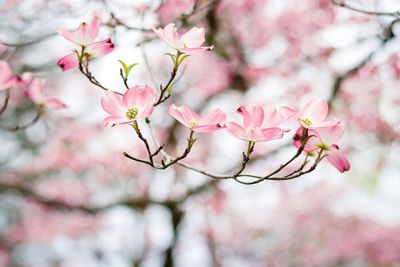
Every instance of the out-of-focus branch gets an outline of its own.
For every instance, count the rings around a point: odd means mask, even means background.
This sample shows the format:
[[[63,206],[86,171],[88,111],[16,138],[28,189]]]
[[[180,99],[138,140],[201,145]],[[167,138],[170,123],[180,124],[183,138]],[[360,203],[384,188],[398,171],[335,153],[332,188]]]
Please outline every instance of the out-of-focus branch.
[[[347,4],[345,0],[331,0],[331,3],[337,6],[348,9],[349,10],[361,13],[370,15],[383,16],[389,16],[393,17],[400,18],[400,11],[390,12],[384,12],[367,10],[361,9]]]
[[[383,36],[381,39],[381,44],[374,50],[368,54],[366,58],[361,61],[361,62],[352,68],[341,75],[337,76],[333,84],[330,97],[328,101],[330,107],[332,106],[333,102],[339,93],[342,85],[344,81],[354,75],[359,70],[367,64],[376,54],[384,49],[388,43],[396,37],[393,32],[393,28],[400,20],[399,18],[392,21],[384,30]]]
[[[27,123],[22,125],[18,125],[13,127],[11,127],[0,125],[0,129],[4,131],[14,132],[17,131],[24,130],[32,126],[37,123],[44,113],[44,111],[42,107],[38,107],[37,110],[35,117],[30,121]]]
[[[181,209],[180,211],[179,207],[175,204],[171,205],[168,205],[167,208],[169,209],[171,216],[171,224],[173,233],[171,243],[168,248],[164,251],[165,257],[163,267],[173,267],[175,266],[174,261],[174,252],[177,242],[179,235],[179,226],[181,222],[184,215],[184,213]]]
[[[2,115],[7,108],[10,96],[10,91],[9,89],[5,91],[5,96],[3,104],[0,108],[0,115]]]

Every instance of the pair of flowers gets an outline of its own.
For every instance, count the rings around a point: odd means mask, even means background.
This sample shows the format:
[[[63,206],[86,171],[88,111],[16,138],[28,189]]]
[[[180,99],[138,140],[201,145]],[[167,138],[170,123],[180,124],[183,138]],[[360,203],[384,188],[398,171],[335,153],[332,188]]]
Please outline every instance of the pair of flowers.
[[[63,102],[55,98],[50,98],[45,95],[45,80],[41,78],[33,78],[30,73],[25,73],[21,76],[13,75],[10,67],[8,63],[4,61],[0,61],[0,91],[10,89],[14,87],[21,88],[26,88],[25,95],[29,97],[35,104],[44,108],[62,109],[67,107]]]
[[[101,22],[98,17],[94,16],[88,24],[85,22],[81,23],[77,29],[73,31],[62,29],[58,29],[59,34],[69,41],[79,46],[79,50],[76,49],[71,53],[58,60],[58,65],[65,71],[77,67],[81,63],[84,58],[89,59],[105,55],[113,51],[114,45],[110,38],[100,41],[94,41],[97,39]],[[155,34],[168,45],[184,54],[189,54],[202,51],[211,50],[214,46],[206,47],[201,46],[205,40],[205,32],[204,28],[194,27],[179,37],[175,24],[171,23],[163,28],[152,28]]]
[[[79,27],[75,31],[70,31],[63,29],[58,29],[58,33],[66,39],[74,44],[79,46],[79,50],[76,49],[71,53],[65,56],[58,60],[58,64],[63,71],[68,70],[77,67],[81,63],[84,58],[88,59],[98,57],[107,54],[114,50],[114,45],[110,38],[100,41],[95,41],[98,36],[101,22],[99,18],[95,16],[91,20],[88,24],[85,22],[81,23]]]
[[[243,117],[243,127],[233,122],[225,123],[226,119],[226,113],[219,109],[216,109],[201,116],[196,113],[185,106],[179,107],[171,105],[168,110],[169,114],[185,126],[195,132],[206,133],[213,132],[225,128],[233,135],[241,139],[255,142],[271,140],[282,138],[284,133],[288,131],[277,126],[285,119],[280,111],[271,106],[266,109],[259,105],[247,106],[241,106],[238,110]],[[103,109],[110,114],[104,121],[105,125],[130,124],[136,120],[145,118],[150,116],[153,110],[153,104],[157,101],[157,96],[153,89],[149,86],[140,87],[136,86],[127,90],[122,97],[112,92],[103,97],[101,101]]]

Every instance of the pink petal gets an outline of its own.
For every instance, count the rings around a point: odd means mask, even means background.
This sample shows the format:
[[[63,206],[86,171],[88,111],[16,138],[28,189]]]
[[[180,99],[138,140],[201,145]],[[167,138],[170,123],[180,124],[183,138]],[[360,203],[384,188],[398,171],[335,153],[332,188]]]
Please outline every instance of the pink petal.
[[[201,133],[207,133],[212,132],[223,129],[226,127],[220,124],[216,124],[214,125],[204,125],[194,126],[192,127],[193,131]]]
[[[300,116],[302,118],[309,118],[313,123],[317,123],[323,121],[326,117],[328,113],[328,104],[325,100],[321,100],[319,101],[311,101],[306,104]]]
[[[198,48],[205,40],[205,32],[204,28],[194,27],[188,31],[180,37],[180,41],[183,43],[185,48]]]
[[[136,120],[131,120],[127,118],[124,116],[110,116],[106,118],[105,117],[104,122],[103,120],[105,126],[108,126],[110,123],[112,127],[113,126],[120,124],[129,124],[135,121]]]
[[[192,126],[191,122],[198,122],[199,120],[199,116],[194,112],[187,107],[183,106],[179,107],[173,104],[169,106],[168,111],[169,114],[185,126],[189,128],[193,127]]]
[[[58,34],[59,34],[69,41],[73,42],[74,43],[75,43],[74,36],[70,31],[63,29],[57,29]]]
[[[182,46],[179,41],[178,37],[177,30],[174,23],[170,23],[163,28],[165,29],[160,28],[156,29],[154,28],[152,29],[155,34],[167,44],[172,47],[178,49],[182,47]]]
[[[261,141],[266,141],[280,139],[283,137],[284,133],[284,132],[281,128],[277,127],[271,127],[273,128],[268,128],[262,129],[262,138],[258,139]]]
[[[264,127],[275,127],[282,123],[282,122],[284,118],[278,110],[274,104],[269,104],[264,110],[264,115],[265,119],[263,124],[261,125]]]
[[[141,118],[145,118],[149,117],[152,113],[154,109],[153,105],[150,103],[146,106],[144,106],[140,111],[139,109],[138,117]]]
[[[102,41],[96,42],[91,43],[86,46],[85,52],[89,54],[91,58],[92,57],[97,57],[108,54],[113,51],[114,47],[114,44],[113,44],[111,39],[109,38],[107,39]]]
[[[226,118],[226,113],[220,109],[216,109],[205,114],[199,119],[199,124],[204,125],[213,125],[222,124],[225,122]]]
[[[284,106],[280,108],[279,111],[283,117],[287,120],[295,116],[296,115],[296,111],[293,109],[289,107],[285,106]]]
[[[226,122],[226,128],[229,133],[234,136],[240,139],[244,139],[243,136],[244,132],[244,128],[239,125],[236,123],[232,122],[228,122],[227,124]]]
[[[70,54],[69,54],[58,60],[57,64],[60,66],[63,71],[64,71],[77,67],[79,64],[79,62],[77,54],[75,52]]]
[[[26,91],[27,96],[35,103],[38,104],[44,104],[46,101],[46,97],[45,99],[44,92],[45,80],[41,78],[35,78],[31,83],[29,87]]]
[[[189,54],[195,53],[198,52],[209,51],[213,49],[215,47],[211,46],[208,46],[210,47],[204,47],[188,48],[183,48],[179,49],[182,53]]]
[[[330,163],[337,168],[340,172],[344,172],[350,170],[350,164],[346,158],[336,147],[332,146],[329,152],[327,157]]]
[[[336,124],[332,126],[328,127],[314,128],[313,129],[319,136],[323,144],[331,145],[337,142],[343,135],[345,131],[345,125],[344,123],[340,121],[336,121]]]
[[[57,99],[53,98],[51,98],[46,101],[45,106],[50,108],[57,109],[63,109],[67,108],[67,105],[61,101]]]
[[[94,40],[96,39],[99,33],[99,30],[101,22],[99,18],[100,17],[94,16],[93,17],[89,23],[89,31],[88,33],[91,39]]]
[[[7,62],[5,61],[0,61],[0,90],[4,90],[9,88],[12,86],[12,82],[13,82],[11,70]]]
[[[313,124],[311,128],[315,128],[328,127],[332,127],[338,124],[340,122],[337,120],[327,120],[317,123]]]
[[[263,108],[259,105],[251,105],[247,106],[243,106],[239,107],[237,111],[243,116],[243,121],[245,129],[246,128],[252,127],[253,128],[259,127],[262,125],[264,118],[264,113]]]
[[[126,113],[127,108],[122,102],[122,97],[113,92],[107,92],[107,94],[106,95],[102,97],[101,102],[102,108],[108,113],[112,115],[123,116],[125,116],[125,111]]]
[[[157,96],[155,92],[150,86],[146,85],[142,87],[142,86],[137,85],[133,87],[132,87],[126,91],[124,95],[122,100],[126,107],[135,107],[139,109],[143,109],[147,106],[151,106],[156,102],[157,98]]]

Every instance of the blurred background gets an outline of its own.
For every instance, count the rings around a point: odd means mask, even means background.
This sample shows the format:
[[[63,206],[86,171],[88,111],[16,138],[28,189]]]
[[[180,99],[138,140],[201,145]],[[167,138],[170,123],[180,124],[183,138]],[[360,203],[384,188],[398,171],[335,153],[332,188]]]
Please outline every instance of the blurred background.
[[[396,0],[213,0],[156,0],[152,1],[102,0],[0,0],[0,60],[8,61],[14,75],[30,74],[46,79],[46,94],[63,100],[70,108],[63,110],[47,110],[40,120],[25,129],[16,131],[0,130],[0,266],[21,267],[79,267],[83,266],[142,267],[224,267],[346,266],[387,267],[400,266],[400,42],[400,1]],[[149,84],[155,88],[168,80],[171,64],[165,53],[172,51],[152,33],[151,28],[174,22],[183,32],[194,26],[206,28],[206,44],[216,46],[212,52],[195,54],[186,59],[173,86],[173,94],[166,104],[156,109],[152,117],[158,136],[171,154],[178,154],[186,145],[187,129],[165,114],[168,104],[186,105],[201,113],[219,107],[228,112],[228,117],[238,122],[240,118],[234,110],[242,104],[266,104],[272,102],[300,109],[310,100],[325,99],[331,104],[329,117],[342,119],[348,127],[340,145],[351,164],[351,171],[341,174],[325,160],[313,173],[288,181],[266,181],[249,187],[230,180],[216,180],[177,166],[160,171],[125,158],[122,152],[145,157],[145,149],[130,126],[104,127],[102,120],[107,116],[99,104],[104,92],[90,83],[77,69],[62,73],[56,61],[71,51],[73,45],[56,33],[56,28],[75,29],[82,21],[89,21],[94,14],[102,19],[99,41],[111,36],[116,47],[112,53],[91,62],[91,70],[94,76],[108,87],[120,92],[125,90],[119,74],[118,58],[128,63],[139,63],[129,77],[130,84]],[[184,162],[218,173],[229,173],[241,164],[241,154],[246,144],[222,131],[211,134],[199,134],[193,150]],[[249,172],[262,174],[276,168],[297,150],[292,146],[292,131],[282,140],[257,144],[254,159],[248,164]],[[0,116],[0,125],[6,128],[29,123],[35,115],[35,107],[19,88],[12,88],[7,110]],[[6,91],[0,91],[0,106],[6,100]]]

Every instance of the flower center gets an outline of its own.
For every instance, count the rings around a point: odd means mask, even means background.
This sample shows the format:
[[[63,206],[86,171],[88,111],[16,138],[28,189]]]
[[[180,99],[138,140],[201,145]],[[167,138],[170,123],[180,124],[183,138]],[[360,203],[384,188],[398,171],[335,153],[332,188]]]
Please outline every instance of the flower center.
[[[325,151],[329,151],[330,150],[330,146],[325,144],[319,144],[317,147],[322,150]]]
[[[136,117],[138,113],[138,109],[136,108],[129,108],[125,114],[127,118],[131,120],[132,119],[136,119]]]
[[[302,118],[301,121],[304,125],[308,126],[312,126],[312,121],[308,118]]]
[[[191,127],[198,126],[199,124],[199,123],[195,121],[191,121],[190,123]]]

